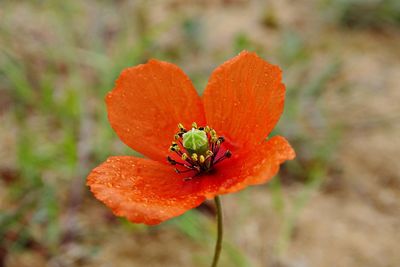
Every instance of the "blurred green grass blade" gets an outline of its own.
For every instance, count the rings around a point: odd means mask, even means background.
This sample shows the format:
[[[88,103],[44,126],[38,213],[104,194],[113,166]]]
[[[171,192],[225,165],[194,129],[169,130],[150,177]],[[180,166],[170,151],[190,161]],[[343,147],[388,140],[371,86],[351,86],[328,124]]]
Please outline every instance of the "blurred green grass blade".
[[[9,56],[6,56],[2,65],[0,65],[0,73],[2,73],[6,79],[13,91],[12,92],[18,101],[22,101],[24,103],[32,103],[33,99],[33,94],[34,90],[27,78],[26,71],[23,66]]]
[[[207,235],[204,235],[205,227],[206,226],[204,226],[206,222],[201,214],[193,210],[190,210],[182,216],[175,218],[171,223],[175,226],[181,231],[194,240],[198,242],[203,242],[207,240],[208,239]]]
[[[318,98],[324,91],[327,87],[327,83],[333,79],[339,71],[341,64],[339,61],[333,61],[333,63],[331,63],[324,68],[318,76],[305,86],[302,90],[304,93],[306,97],[311,97]]]
[[[282,215],[284,212],[285,207],[284,198],[281,181],[280,180],[279,176],[275,176],[268,185],[269,185],[270,190],[273,204],[273,206],[278,213]]]
[[[223,242],[223,251],[228,257],[232,263],[232,264],[234,264],[229,266],[245,267],[249,267],[253,266],[248,259],[243,253],[242,251],[234,246],[228,242]]]
[[[309,179],[305,185],[301,190],[298,195],[292,200],[293,206],[288,214],[284,218],[279,237],[277,244],[277,250],[278,258],[282,259],[286,253],[296,225],[297,220],[301,212],[304,208],[310,199],[312,194],[316,192],[322,183],[326,175],[326,167],[315,166],[310,173]]]

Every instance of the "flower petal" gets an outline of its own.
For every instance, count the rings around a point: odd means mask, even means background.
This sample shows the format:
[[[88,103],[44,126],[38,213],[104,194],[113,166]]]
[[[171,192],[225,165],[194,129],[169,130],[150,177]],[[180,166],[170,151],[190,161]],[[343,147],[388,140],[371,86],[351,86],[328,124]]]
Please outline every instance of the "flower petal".
[[[193,183],[187,183],[170,166],[151,160],[127,156],[108,157],[107,161],[95,168],[88,176],[87,183],[96,198],[105,203],[116,215],[125,217],[132,222],[154,225],[171,218],[182,214],[188,210],[200,205],[206,198],[197,194],[198,188],[193,186]]]
[[[215,173],[202,180],[202,194],[209,198],[213,198],[215,195],[231,193],[238,191],[250,185],[254,185],[264,183],[270,180],[273,176],[277,174],[280,166],[284,161],[294,159],[295,155],[294,151],[286,139],[280,136],[276,136],[259,145],[256,150],[249,151],[234,155],[231,158],[224,161],[217,167]]]
[[[265,61],[259,57],[254,53],[244,51],[237,56],[221,65],[213,72],[203,95],[204,106],[208,125],[216,130],[218,134],[224,136],[233,147],[241,148],[239,147],[258,145],[265,139],[272,130],[278,121],[283,110],[285,93],[285,87],[282,83],[282,76],[280,68]]]
[[[155,160],[164,162],[170,143],[173,139],[174,134],[177,132],[177,124],[182,123],[186,126],[196,122],[200,125],[205,123],[203,106],[201,100],[191,82],[181,69],[172,64],[151,59],[148,63],[125,69],[121,74],[116,82],[115,88],[107,94],[106,99],[108,111],[108,117],[112,127],[118,135],[122,141],[133,149]]]

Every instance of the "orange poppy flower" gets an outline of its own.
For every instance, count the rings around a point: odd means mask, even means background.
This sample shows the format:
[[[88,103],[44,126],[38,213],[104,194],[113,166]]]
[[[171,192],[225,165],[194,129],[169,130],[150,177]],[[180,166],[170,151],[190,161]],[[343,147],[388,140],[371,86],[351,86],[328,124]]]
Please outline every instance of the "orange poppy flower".
[[[148,158],[141,158],[130,156],[112,156],[89,173],[87,184],[97,199],[105,203],[116,215],[125,217],[132,222],[153,225],[179,215],[218,195],[235,192],[248,186],[264,183],[278,172],[280,164],[295,157],[295,153],[287,141],[281,135],[266,139],[280,118],[284,105],[285,91],[280,68],[265,61],[253,53],[245,51],[221,65],[212,74],[202,97],[199,96],[191,82],[181,69],[172,64],[152,59],[148,63],[125,69],[116,82],[115,88],[107,94],[106,99],[109,120],[112,127],[124,143]]]

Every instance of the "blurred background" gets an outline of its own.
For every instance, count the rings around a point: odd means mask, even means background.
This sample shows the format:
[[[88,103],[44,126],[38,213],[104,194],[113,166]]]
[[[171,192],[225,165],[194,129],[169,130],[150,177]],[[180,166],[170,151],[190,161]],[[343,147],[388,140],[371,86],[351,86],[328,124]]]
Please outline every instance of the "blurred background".
[[[61,266],[209,266],[213,252],[216,230],[212,207],[194,210],[155,227],[132,224],[111,214],[110,210],[92,196],[85,184],[88,172],[111,155],[129,155],[136,154],[121,142],[111,128],[106,117],[104,97],[123,68],[145,62],[152,57],[176,63],[190,76],[199,92],[202,92],[213,69],[242,50],[256,51],[259,55],[282,68],[287,91],[285,111],[274,134],[285,135],[297,151],[297,159],[284,164],[279,175],[269,183],[223,197],[225,216],[225,238],[220,266],[259,267],[371,266],[396,267],[400,266],[400,90],[400,0],[283,0],[278,1],[220,0],[113,1],[109,0],[65,1],[44,0],[20,1],[0,0],[0,267]]]

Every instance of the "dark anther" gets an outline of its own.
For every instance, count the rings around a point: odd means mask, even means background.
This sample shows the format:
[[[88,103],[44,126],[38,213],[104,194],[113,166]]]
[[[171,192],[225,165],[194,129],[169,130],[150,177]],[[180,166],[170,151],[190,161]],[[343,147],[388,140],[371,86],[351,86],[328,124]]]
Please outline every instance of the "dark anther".
[[[178,163],[174,160],[169,156],[168,155],[167,160],[171,165],[175,165]]]
[[[219,136],[221,137],[218,137],[218,141],[221,143],[223,143],[225,140],[223,136]]]
[[[176,152],[180,150],[179,146],[176,142],[172,142],[171,147],[170,145],[170,150]]]
[[[232,154],[228,149],[225,153],[225,157],[230,158]]]
[[[197,129],[203,131],[204,129],[204,127],[200,127]]]

